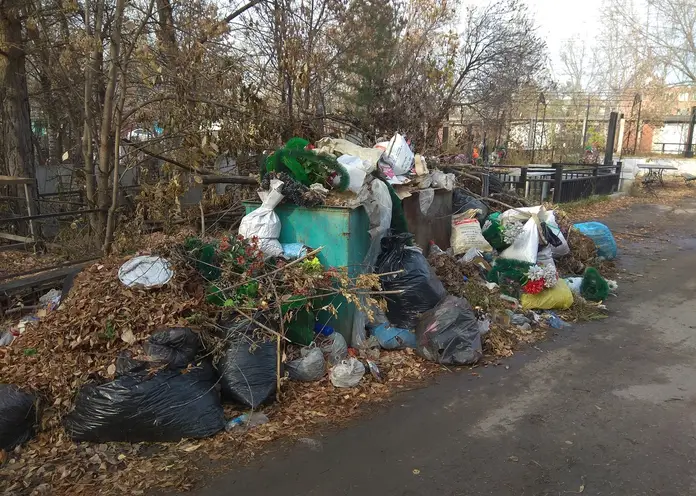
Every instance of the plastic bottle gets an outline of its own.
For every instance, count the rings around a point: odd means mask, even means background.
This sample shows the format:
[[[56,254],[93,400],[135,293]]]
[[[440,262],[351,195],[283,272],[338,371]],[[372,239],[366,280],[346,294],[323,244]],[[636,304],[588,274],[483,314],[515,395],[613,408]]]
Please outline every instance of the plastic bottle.
[[[435,255],[437,256],[446,254],[432,239],[429,243],[430,247],[429,255]]]
[[[258,412],[254,412],[250,414],[243,414],[239,416],[228,421],[225,427],[225,431],[230,431],[239,426],[243,425],[249,428],[264,424],[269,421],[268,417],[264,413]]]

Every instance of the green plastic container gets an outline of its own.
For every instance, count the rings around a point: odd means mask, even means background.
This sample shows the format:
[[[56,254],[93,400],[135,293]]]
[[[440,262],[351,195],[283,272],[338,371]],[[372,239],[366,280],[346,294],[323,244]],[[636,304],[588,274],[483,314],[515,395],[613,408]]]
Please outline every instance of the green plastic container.
[[[324,247],[317,256],[324,267],[347,267],[350,275],[355,276],[365,271],[364,261],[370,246],[369,219],[363,207],[320,207],[308,208],[290,204],[282,204],[275,208],[282,225],[279,241],[283,243],[302,243],[313,249]],[[343,335],[350,344],[355,307],[342,297],[338,296],[333,299],[334,306],[338,308],[338,317],[335,318],[326,312],[318,312],[317,321],[330,326]],[[243,202],[247,214],[255,210],[260,206],[260,202]]]

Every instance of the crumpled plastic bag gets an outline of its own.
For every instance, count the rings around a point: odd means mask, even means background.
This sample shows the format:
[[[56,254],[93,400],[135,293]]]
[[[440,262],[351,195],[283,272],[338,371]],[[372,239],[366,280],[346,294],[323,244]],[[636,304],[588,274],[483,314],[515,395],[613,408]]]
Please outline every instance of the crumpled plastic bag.
[[[416,328],[417,347],[415,352],[426,359],[440,364],[453,365],[469,365],[477,363],[482,355],[482,346],[478,321],[469,303],[464,299],[449,295],[441,303],[421,317]]]
[[[333,366],[338,364],[346,358],[348,353],[348,347],[345,338],[339,332],[335,332],[326,337],[325,342],[321,347],[321,351],[327,358],[328,363]]]
[[[415,156],[404,137],[397,133],[386,145],[379,143],[376,145],[385,150],[385,154],[393,160],[393,164],[392,168],[396,176],[400,176],[408,174],[413,167]]]
[[[537,257],[539,242],[539,230],[535,218],[531,217],[524,225],[523,230],[517,237],[511,245],[500,253],[501,258],[521,261],[533,264],[537,263]]]
[[[412,329],[416,324],[419,315],[433,308],[446,296],[447,292],[422,253],[416,248],[407,245],[414,235],[406,233],[385,237],[382,241],[382,252],[377,260],[375,273],[384,274],[404,270],[400,273],[381,277],[382,288],[386,291],[404,291],[400,294],[389,294],[387,298],[387,317],[392,325],[406,329]]]
[[[322,350],[318,348],[306,348],[300,349],[301,358],[291,361],[286,364],[290,379],[299,381],[308,382],[318,381],[324,376],[325,370],[325,361]]]
[[[275,207],[282,201],[284,197],[280,192],[283,182],[276,179],[271,180],[271,189],[263,200],[261,206],[243,217],[239,227],[239,234],[246,239],[258,238],[259,247],[263,252],[267,258],[274,257],[279,257],[283,255],[283,249],[278,239],[280,235],[282,226],[279,217],[274,211]]]
[[[358,157],[350,155],[343,155],[337,158],[337,162],[345,168],[349,175],[349,182],[348,189],[357,194],[359,193],[365,181],[365,179],[371,167],[365,165],[363,161]],[[372,168],[374,171],[374,166]]]
[[[365,373],[365,367],[359,360],[351,356],[349,359],[343,361],[332,368],[330,374],[330,380],[335,387],[343,388],[354,387],[358,385]]]
[[[18,387],[14,385],[0,384],[0,450],[10,451],[30,439],[34,433],[34,426],[37,420],[36,415],[35,396],[29,393],[23,391]]]
[[[475,216],[480,223],[484,222],[488,215],[488,206],[480,200],[474,197],[469,195],[467,191],[462,188],[455,188],[453,191],[452,207],[453,205],[453,214],[460,214],[472,209],[478,210],[480,212]]]

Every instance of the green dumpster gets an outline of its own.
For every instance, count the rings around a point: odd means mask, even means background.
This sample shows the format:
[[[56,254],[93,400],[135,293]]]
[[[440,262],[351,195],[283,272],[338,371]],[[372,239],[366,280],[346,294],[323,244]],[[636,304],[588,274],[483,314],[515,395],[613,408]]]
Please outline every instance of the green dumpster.
[[[349,275],[353,277],[365,271],[364,261],[370,247],[369,218],[363,207],[333,207],[325,206],[310,208],[289,204],[282,204],[275,208],[282,225],[280,243],[302,243],[311,248],[323,247],[322,251],[317,255],[321,263],[326,267],[347,267]],[[331,303],[338,309],[338,317],[335,318],[326,312],[318,312],[317,322],[330,326],[343,335],[350,344],[355,307],[340,296],[336,296]],[[247,214],[260,207],[260,202],[243,201]]]

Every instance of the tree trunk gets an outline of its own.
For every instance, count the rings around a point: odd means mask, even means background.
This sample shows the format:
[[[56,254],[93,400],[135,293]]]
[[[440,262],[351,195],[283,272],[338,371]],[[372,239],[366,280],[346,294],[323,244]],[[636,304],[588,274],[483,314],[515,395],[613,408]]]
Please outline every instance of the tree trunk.
[[[85,0],[85,24],[88,38],[91,38],[92,46],[89,61],[85,68],[85,80],[83,126],[82,147],[83,160],[84,164],[86,198],[89,208],[96,208],[97,200],[95,180],[95,169],[93,148],[94,142],[93,128],[95,124],[94,113],[95,104],[94,99],[95,76],[101,72],[101,53],[102,40],[101,35],[103,20],[103,0],[98,0],[98,4],[93,29],[91,25],[91,15],[92,9],[91,0]],[[93,235],[97,235],[99,231],[99,219],[96,213],[91,213],[90,220]]]
[[[112,125],[114,118],[114,106],[116,85],[118,76],[117,71],[120,57],[121,39],[121,31],[125,6],[125,0],[117,0],[116,4],[110,41],[110,62],[102,109],[100,132],[98,173],[97,174],[97,205],[103,211],[98,213],[98,235],[104,235],[106,229],[107,213],[110,203],[109,179],[111,171],[111,162],[114,139],[112,132]]]
[[[31,123],[26,71],[26,53],[22,36],[21,9],[24,4],[23,0],[7,0],[0,3],[0,84],[5,92],[2,101],[2,136],[5,165],[10,176],[35,178]],[[28,195],[25,199],[33,212],[37,211],[33,200],[32,188],[27,188]]]

